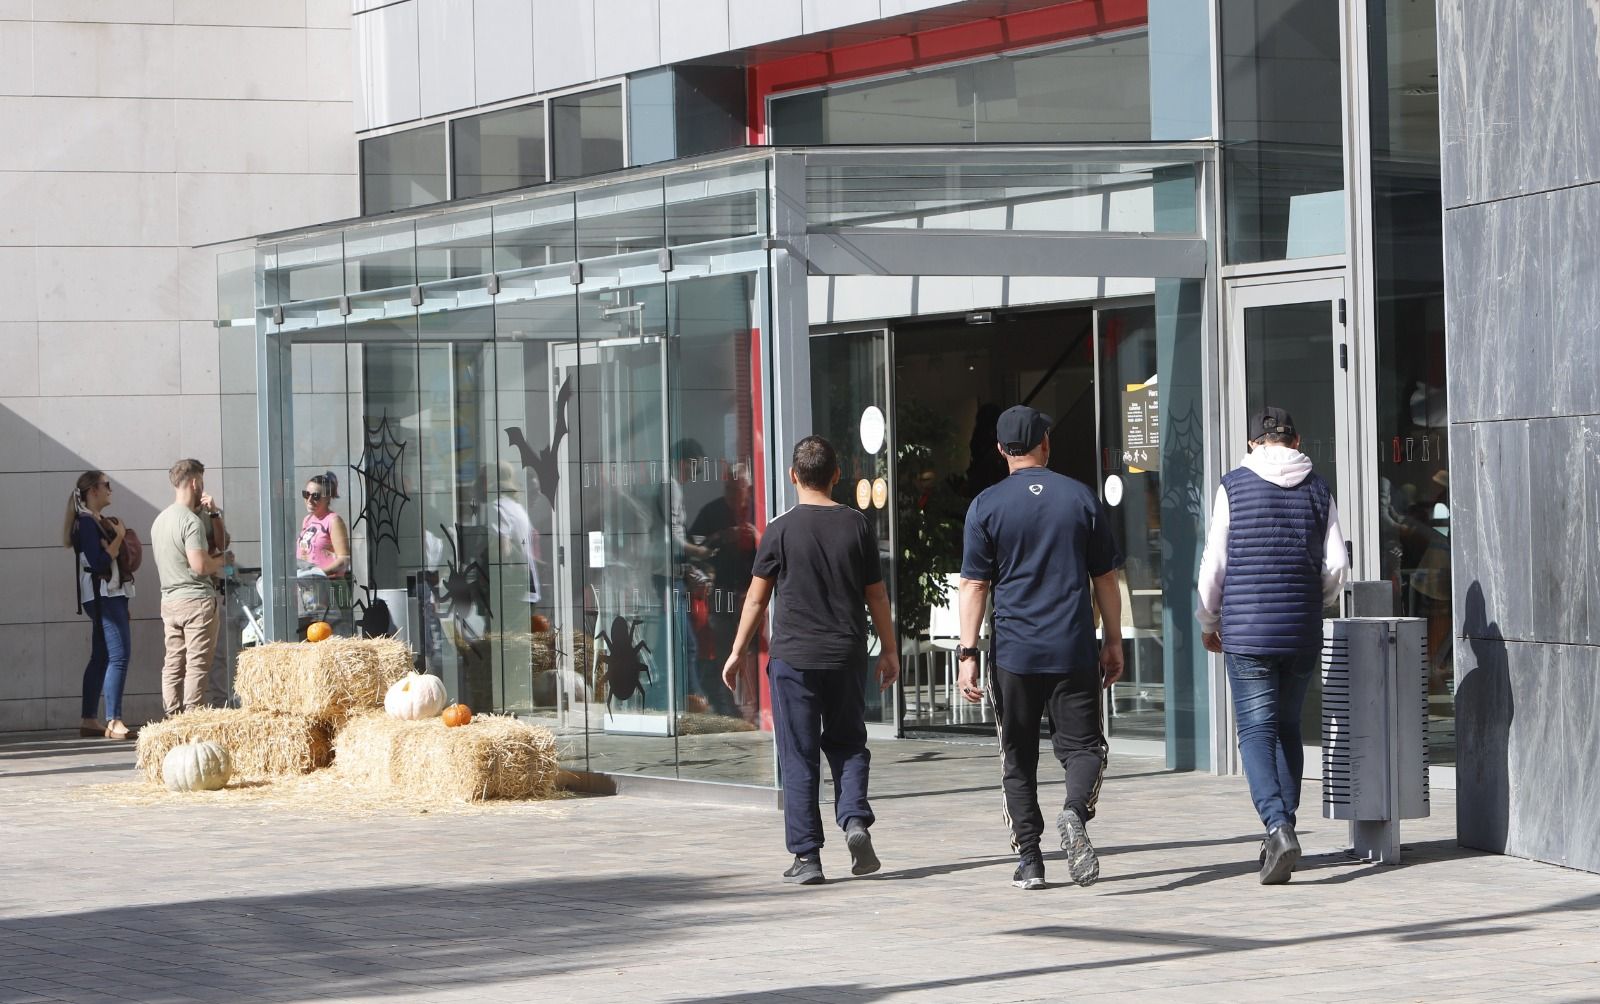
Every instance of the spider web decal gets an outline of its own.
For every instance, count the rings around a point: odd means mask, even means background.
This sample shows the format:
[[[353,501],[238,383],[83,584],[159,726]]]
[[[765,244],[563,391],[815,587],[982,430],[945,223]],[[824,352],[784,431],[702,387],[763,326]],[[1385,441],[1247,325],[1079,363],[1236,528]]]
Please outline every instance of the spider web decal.
[[[375,550],[386,538],[398,548],[398,522],[409,497],[402,487],[401,466],[406,443],[396,439],[386,412],[375,427],[365,427],[365,444],[360,463],[350,468],[360,480],[363,488],[364,506],[351,526],[352,532],[365,521]]]
[[[1200,484],[1203,477],[1203,438],[1200,419],[1192,402],[1185,412],[1171,421],[1163,432],[1165,440],[1163,447],[1164,486],[1162,502],[1164,506],[1185,512],[1198,526],[1204,519],[1203,499],[1200,492]]]

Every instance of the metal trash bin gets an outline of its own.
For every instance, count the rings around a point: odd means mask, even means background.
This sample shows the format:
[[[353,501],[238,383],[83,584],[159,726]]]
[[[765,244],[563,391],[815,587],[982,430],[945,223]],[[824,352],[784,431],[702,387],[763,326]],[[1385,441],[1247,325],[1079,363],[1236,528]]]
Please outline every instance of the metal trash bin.
[[[1348,820],[1354,856],[1378,863],[1399,864],[1400,857],[1399,820],[1428,817],[1430,806],[1426,742],[1427,706],[1426,621],[1420,618],[1358,617],[1325,621],[1322,663],[1323,817]]]

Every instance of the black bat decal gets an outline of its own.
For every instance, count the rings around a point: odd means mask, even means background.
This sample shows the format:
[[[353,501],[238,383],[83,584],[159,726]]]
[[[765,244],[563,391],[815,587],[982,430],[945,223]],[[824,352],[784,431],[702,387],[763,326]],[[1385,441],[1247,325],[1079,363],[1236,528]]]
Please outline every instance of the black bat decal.
[[[558,457],[559,446],[568,433],[567,409],[573,392],[570,375],[563,383],[557,394],[555,425],[550,447],[536,451],[528,444],[521,427],[509,427],[505,429],[510,445],[518,449],[523,467],[534,471],[538,479],[540,492],[550,504],[554,506],[560,471]]]

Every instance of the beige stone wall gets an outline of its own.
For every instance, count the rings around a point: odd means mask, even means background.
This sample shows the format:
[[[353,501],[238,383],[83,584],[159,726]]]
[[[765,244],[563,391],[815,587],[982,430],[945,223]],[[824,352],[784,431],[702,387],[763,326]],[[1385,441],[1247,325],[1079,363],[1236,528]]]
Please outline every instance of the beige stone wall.
[[[336,0],[0,0],[0,654],[0,732],[74,725],[89,642],[88,621],[74,612],[70,554],[58,544],[63,503],[79,471],[105,468],[117,487],[113,511],[142,531],[171,497],[164,470],[179,456],[196,456],[211,466],[207,482],[228,510],[244,561],[252,557],[258,476],[253,466],[224,468],[220,432],[224,375],[216,327],[216,250],[201,245],[356,214],[359,205],[352,109],[351,4]],[[139,577],[126,715],[134,722],[159,713],[160,622],[153,564]]]

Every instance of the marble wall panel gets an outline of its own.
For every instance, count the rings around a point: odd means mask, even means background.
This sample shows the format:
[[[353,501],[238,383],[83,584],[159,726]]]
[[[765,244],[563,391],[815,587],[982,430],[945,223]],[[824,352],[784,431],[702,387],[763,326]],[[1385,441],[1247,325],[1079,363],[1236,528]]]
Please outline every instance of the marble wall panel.
[[[1594,375],[1600,368],[1600,305],[1592,294],[1600,279],[1600,188],[1584,186],[1556,191],[1548,195],[1548,245],[1544,254],[1551,281],[1552,320],[1549,339],[1543,347],[1541,364],[1547,372],[1548,415],[1587,415],[1600,413],[1600,382]]]
[[[1440,75],[1463,85],[1455,92],[1462,105],[1460,154],[1452,166],[1458,168],[1459,184],[1453,188],[1460,203],[1481,202],[1517,193],[1518,158],[1492,154],[1513,149],[1520,139],[1517,117],[1519,112],[1518,75],[1521,66],[1519,32],[1513,27],[1520,18],[1516,0],[1479,0],[1462,3],[1449,19],[1461,28],[1451,35],[1454,51],[1440,50]]]
[[[1502,638],[1482,636],[1482,632],[1456,644],[1454,663],[1456,678],[1455,696],[1457,741],[1456,790],[1457,834],[1461,845],[1494,852],[1505,852],[1509,824],[1510,794],[1508,747],[1509,725],[1515,710],[1509,677],[1507,644]]]
[[[1483,352],[1477,377],[1483,384],[1480,395],[1484,418],[1520,418],[1552,414],[1548,394],[1548,361],[1552,356],[1553,272],[1549,258],[1550,239],[1549,196],[1548,192],[1502,201],[1499,212],[1490,217],[1499,224],[1489,235],[1495,262],[1495,286],[1488,295],[1496,299],[1493,325],[1484,330]]]
[[[1576,115],[1571,86],[1573,34],[1573,12],[1569,0],[1521,0],[1518,16],[1501,27],[1514,27],[1519,48],[1518,115],[1519,140],[1513,149],[1501,151],[1503,159],[1515,162],[1517,192],[1545,191],[1568,184],[1574,172],[1573,128]]]
[[[1480,585],[1483,605],[1482,631],[1494,631],[1507,639],[1530,640],[1533,622],[1531,566],[1528,560],[1530,545],[1530,505],[1528,423],[1521,421],[1481,423],[1474,433],[1479,518],[1476,539],[1478,558],[1477,567],[1461,570]],[[1465,624],[1470,635],[1474,629],[1473,600],[1469,593]]]
[[[1501,205],[1490,203],[1446,211],[1444,251],[1446,290],[1446,374],[1450,417],[1453,422],[1474,422],[1484,418],[1482,396],[1483,343],[1486,329],[1492,321],[1494,253],[1489,238]]]
[[[1510,807],[1505,852],[1554,863],[1565,863],[1572,754],[1566,743],[1563,681],[1565,665],[1558,646],[1511,643],[1508,647],[1508,678],[1511,696],[1507,748]]]
[[[1582,419],[1583,441],[1586,520],[1589,536],[1586,558],[1586,578],[1576,586],[1586,598],[1588,607],[1585,642],[1592,646],[1600,645],[1600,415],[1589,415]]]
[[[1600,872],[1600,797],[1600,646],[1561,646],[1556,650],[1563,663],[1563,711],[1564,755],[1568,764],[1566,828],[1566,863],[1571,867]]]
[[[1532,638],[1542,642],[1569,644],[1580,643],[1587,639],[1589,599],[1585,595],[1593,549],[1600,546],[1594,535],[1593,520],[1587,511],[1583,421],[1576,418],[1535,419],[1529,423],[1530,516],[1530,548],[1533,613]]]
[[[1570,75],[1571,86],[1561,100],[1570,102],[1573,108],[1572,163],[1574,174],[1572,183],[1586,183],[1600,179],[1600,3],[1595,0],[1569,0],[1572,7],[1571,23],[1572,41],[1569,52],[1572,63]]]
[[[1450,448],[1451,466],[1454,470],[1450,486],[1450,532],[1451,606],[1454,616],[1454,638],[1468,638],[1462,621],[1467,610],[1467,591],[1478,578],[1478,536],[1477,447],[1474,442],[1475,425],[1462,424],[1450,426]]]

